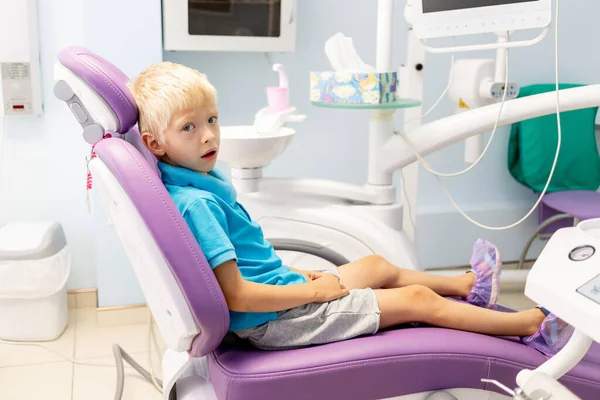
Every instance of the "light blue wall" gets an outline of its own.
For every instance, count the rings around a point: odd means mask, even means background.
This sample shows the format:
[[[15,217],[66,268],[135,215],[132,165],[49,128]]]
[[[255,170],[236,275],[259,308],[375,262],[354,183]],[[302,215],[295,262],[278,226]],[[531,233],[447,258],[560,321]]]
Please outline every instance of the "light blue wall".
[[[134,77],[151,64],[162,61],[161,0],[102,0],[83,0],[83,12],[85,47],[109,60],[130,77]],[[123,248],[113,228],[109,226],[107,214],[98,193],[94,192],[94,208],[93,212],[94,230],[94,244],[96,252],[96,274],[100,307],[144,303],[144,298]]]
[[[68,289],[99,287],[100,306],[139,303],[145,302],[121,245],[114,231],[108,224],[108,218],[98,196],[92,191],[92,215],[87,214],[85,195],[86,170],[84,158],[89,155],[90,147],[81,137],[81,128],[65,105],[53,97],[53,68],[60,50],[70,45],[81,45],[108,59],[129,75],[137,74],[150,64],[162,61],[161,14],[160,0],[97,1],[93,0],[38,0],[42,83],[44,114],[39,117],[5,117],[3,127],[3,138],[0,150],[0,223],[19,221],[55,220],[63,225],[73,257],[73,264]]]
[[[289,54],[274,54],[270,56],[271,62],[283,62],[290,76],[291,103],[309,116],[308,121],[297,126],[298,134],[287,151],[264,172],[271,176],[311,177],[338,180],[358,184],[365,183],[367,170],[368,114],[364,112],[341,111],[312,107],[309,102],[309,71],[330,69],[323,50],[324,42],[338,31],[352,38],[361,57],[370,64],[375,64],[376,3],[362,0],[345,0],[341,9],[341,0],[303,0],[298,2],[298,32],[297,51]],[[462,265],[468,262],[472,244],[477,237],[483,236],[497,243],[505,259],[516,259],[525,241],[536,227],[535,217],[513,230],[498,232],[485,231],[472,225],[456,212],[433,177],[421,167],[417,227],[417,245],[422,265],[428,268]],[[276,84],[277,80],[264,54],[203,52],[165,52],[164,59],[189,65],[207,74],[219,91],[222,124],[250,124],[257,110],[266,103],[264,86]],[[485,223],[498,226],[511,224],[525,215],[535,201],[531,193],[513,180],[506,168],[508,129],[501,129],[484,161],[467,175],[445,181],[451,192],[469,214]],[[600,4],[588,0],[578,7],[570,7],[570,3],[563,1],[560,19],[561,80],[594,83],[600,81],[600,57],[594,57],[590,42],[600,31],[595,17],[600,11]],[[513,50],[510,57],[510,77],[523,85],[540,82],[552,82],[554,75],[554,56],[553,37],[549,36],[542,44],[532,48]],[[450,61],[450,55],[428,55],[425,71],[425,110],[437,99],[447,84]],[[437,170],[453,172],[467,167],[463,162],[464,144],[460,143],[427,158]],[[403,18],[403,0],[396,0],[396,17],[393,65],[398,66],[406,60],[406,28]],[[432,120],[452,113],[448,100],[443,102],[427,119]],[[494,51],[480,54],[468,53],[459,57],[495,58]],[[539,243],[530,253],[534,255],[541,249]],[[489,189],[480,190],[482,181],[489,185]],[[496,40],[490,35],[477,41]],[[402,117],[400,112],[396,119],[400,124]],[[518,38],[533,36],[520,34]]]
[[[73,267],[68,284],[69,288],[96,287],[95,264],[95,250],[93,244],[92,219],[86,214],[85,199],[85,167],[84,160],[88,147],[77,135],[80,129],[66,107],[53,97],[53,68],[58,52],[67,45],[83,45],[82,0],[63,0],[59,1],[39,0],[39,14],[40,52],[44,114],[39,117],[5,117],[2,143],[0,149],[0,222],[50,220],[59,221],[64,227],[73,257]]]

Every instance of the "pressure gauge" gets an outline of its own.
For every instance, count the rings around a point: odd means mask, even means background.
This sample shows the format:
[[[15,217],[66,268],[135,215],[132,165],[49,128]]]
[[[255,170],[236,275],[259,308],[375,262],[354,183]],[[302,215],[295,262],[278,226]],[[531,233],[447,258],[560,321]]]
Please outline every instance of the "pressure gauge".
[[[589,245],[583,245],[585,246],[580,246],[575,248],[570,252],[569,257],[572,261],[578,262],[580,261],[584,261],[592,257],[595,253],[595,249],[593,246]]]

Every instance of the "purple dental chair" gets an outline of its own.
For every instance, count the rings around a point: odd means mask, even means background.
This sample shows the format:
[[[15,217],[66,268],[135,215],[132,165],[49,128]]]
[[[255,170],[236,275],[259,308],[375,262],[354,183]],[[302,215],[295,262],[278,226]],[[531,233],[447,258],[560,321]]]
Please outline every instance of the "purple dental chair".
[[[494,379],[514,388],[517,373],[523,369],[534,369],[548,358],[510,338],[505,339],[445,329],[431,328],[415,328],[391,330],[343,342],[289,351],[259,351],[228,336],[229,318],[227,306],[219,285],[198,245],[161,181],[154,157],[142,146],[136,127],[137,108],[126,86],[127,77],[112,64],[83,48],[72,47],[60,52],[55,69],[55,96],[67,104],[83,128],[84,139],[95,146],[97,156],[90,164],[94,182],[126,251],[146,299],[168,348],[163,360],[164,399],[292,400],[379,399],[410,395],[407,399],[424,399],[432,393],[449,391],[452,395],[436,393],[444,399],[486,399],[497,387],[481,382],[482,378]],[[594,346],[583,361],[560,381],[584,400],[600,399],[600,350]],[[109,132],[111,137],[100,141]]]

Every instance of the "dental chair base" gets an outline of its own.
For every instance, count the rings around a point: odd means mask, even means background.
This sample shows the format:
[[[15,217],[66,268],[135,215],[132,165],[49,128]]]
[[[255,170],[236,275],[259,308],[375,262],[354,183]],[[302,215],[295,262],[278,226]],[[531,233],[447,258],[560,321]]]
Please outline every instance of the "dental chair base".
[[[327,259],[322,255],[324,251],[337,253],[338,266],[374,254],[381,255],[393,264],[418,271],[417,256],[413,243],[402,229],[402,205],[397,203],[388,205],[366,205],[351,202],[346,198],[331,196],[317,196],[300,192],[284,192],[277,190],[276,186],[271,190],[264,190],[254,193],[242,193],[238,195],[239,200],[260,225],[267,239],[277,247],[287,243],[286,249],[314,255]]]

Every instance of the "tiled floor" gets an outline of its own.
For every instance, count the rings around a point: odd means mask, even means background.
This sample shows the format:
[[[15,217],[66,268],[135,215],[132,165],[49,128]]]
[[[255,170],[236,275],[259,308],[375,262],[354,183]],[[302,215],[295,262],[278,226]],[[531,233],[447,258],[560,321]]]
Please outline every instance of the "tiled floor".
[[[99,326],[96,321],[96,311],[93,307],[86,309],[72,309],[69,327],[58,340],[42,344],[62,355],[80,362],[103,365],[99,366],[75,365],[50,352],[43,348],[0,344],[0,399],[5,400],[28,400],[32,399],[57,400],[105,400],[114,398],[116,382],[116,371],[112,354],[112,344],[117,343],[145,368],[149,366],[147,349],[148,337],[148,327],[145,323],[125,326]],[[162,399],[162,395],[126,364],[126,376],[123,396],[123,400],[154,400]],[[156,376],[160,378],[161,370],[158,354],[154,352],[153,363]],[[164,352],[164,345],[159,337],[159,346]]]
[[[114,398],[116,375],[112,353],[112,344],[117,343],[144,367],[148,368],[148,324],[138,324],[114,326],[99,325],[96,309],[92,308],[85,309],[72,309],[69,327],[59,339],[44,345],[64,356],[81,362],[104,365],[100,366],[73,365],[43,348],[0,344],[0,400],[28,400],[33,399],[56,400],[104,400]],[[126,376],[123,400],[158,400],[163,397],[153,386],[141,378],[133,369],[126,367]],[[525,309],[534,305],[524,295],[516,293],[506,293],[501,296],[499,303],[514,309]],[[161,376],[160,360],[154,352],[153,363],[157,376]],[[164,351],[164,343],[159,339],[160,352]]]

